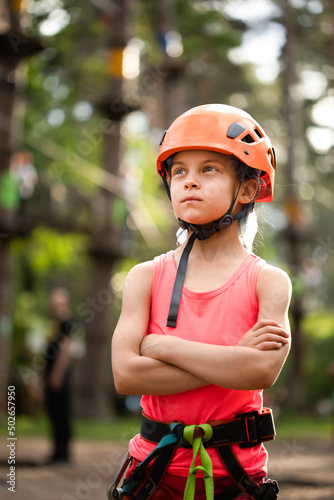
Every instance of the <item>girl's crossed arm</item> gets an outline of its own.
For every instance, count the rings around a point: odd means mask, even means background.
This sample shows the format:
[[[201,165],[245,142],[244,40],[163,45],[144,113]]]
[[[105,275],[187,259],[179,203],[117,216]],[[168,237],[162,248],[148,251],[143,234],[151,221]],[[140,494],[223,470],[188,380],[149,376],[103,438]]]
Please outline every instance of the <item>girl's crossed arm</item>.
[[[208,384],[195,375],[190,373],[185,370],[154,358],[140,355],[140,345],[147,331],[150,311],[151,290],[153,271],[153,262],[147,262],[134,267],[129,273],[124,284],[122,307],[122,311],[112,339],[112,368],[117,391],[123,394],[142,395],[160,395],[176,393],[197,388]]]
[[[273,385],[279,374],[290,349],[290,331],[288,317],[288,311],[291,295],[291,284],[287,274],[277,268],[266,266],[259,273],[257,288],[257,295],[259,303],[259,309],[258,322],[247,332],[236,346],[220,346],[190,341],[170,336],[152,335],[146,336],[141,345],[140,351],[143,356],[147,356],[164,361],[187,371],[209,383],[232,389],[243,390],[265,389]]]

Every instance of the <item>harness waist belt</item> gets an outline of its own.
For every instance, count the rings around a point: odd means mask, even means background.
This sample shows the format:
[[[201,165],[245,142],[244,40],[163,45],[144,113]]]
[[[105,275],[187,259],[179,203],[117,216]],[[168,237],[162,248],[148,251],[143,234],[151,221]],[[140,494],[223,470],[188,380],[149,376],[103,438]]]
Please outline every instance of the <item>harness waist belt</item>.
[[[227,421],[216,421],[208,422],[212,427],[213,433],[211,438],[203,443],[206,448],[211,447],[217,447],[237,444],[242,448],[252,447],[266,441],[273,440],[275,436],[275,428],[271,410],[268,408],[263,408],[262,412],[254,411],[238,414],[234,419]],[[146,440],[152,443],[159,443],[164,436],[170,433],[170,424],[173,422],[163,422],[152,419],[143,413],[141,425],[141,436]],[[190,444],[185,440],[180,445],[185,448],[191,448]],[[184,423],[175,421],[175,423]],[[202,430],[198,429],[199,433]]]

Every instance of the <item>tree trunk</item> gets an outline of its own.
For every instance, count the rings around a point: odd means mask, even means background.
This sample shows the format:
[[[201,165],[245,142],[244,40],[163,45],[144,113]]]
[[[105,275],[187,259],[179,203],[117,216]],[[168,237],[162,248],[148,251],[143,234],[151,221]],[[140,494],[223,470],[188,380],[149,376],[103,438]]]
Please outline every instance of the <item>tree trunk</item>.
[[[114,263],[116,259],[121,257],[121,227],[116,227],[113,206],[115,196],[109,191],[101,189],[97,201],[98,214],[96,219],[95,230],[92,237],[91,255],[92,259],[92,272],[91,287],[88,300],[91,308],[90,322],[86,321],[85,327],[86,333],[86,354],[82,363],[78,399],[78,414],[85,418],[100,418],[108,415],[112,412],[111,395],[113,390],[110,363],[110,343],[113,325],[112,318],[112,293],[110,285]],[[123,99],[123,89],[122,66],[123,51],[127,44],[128,38],[127,31],[130,11],[129,0],[116,0],[114,4],[114,15],[109,20],[110,45],[109,84],[108,94],[99,102],[98,107],[110,121],[105,134],[105,171],[117,175],[119,166],[120,136],[121,120],[132,110]]]
[[[303,229],[302,210],[298,195],[298,183],[295,171],[299,159],[296,154],[298,136],[300,131],[297,106],[292,94],[292,88],[296,81],[295,66],[294,11],[288,0],[284,3],[285,13],[286,43],[284,53],[285,70],[283,74],[283,97],[285,105],[285,117],[288,155],[286,165],[286,187],[285,207],[288,220],[288,226],[285,232],[287,248],[287,257],[292,275],[297,276],[301,268],[303,259],[302,250]],[[301,410],[303,398],[303,368],[302,364],[303,356],[302,321],[304,315],[301,296],[293,295],[290,311],[292,332],[292,350],[290,355],[292,359],[292,367],[289,377],[288,406],[295,410]]]

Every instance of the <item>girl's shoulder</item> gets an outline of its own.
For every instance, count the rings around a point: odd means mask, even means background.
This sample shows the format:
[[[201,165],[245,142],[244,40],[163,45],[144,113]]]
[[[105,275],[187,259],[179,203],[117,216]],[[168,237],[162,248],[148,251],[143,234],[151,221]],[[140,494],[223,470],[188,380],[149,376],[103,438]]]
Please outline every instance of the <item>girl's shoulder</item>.
[[[153,275],[155,267],[163,265],[167,262],[171,262],[175,258],[173,257],[174,251],[168,251],[170,252],[154,257],[153,260],[143,262],[136,265],[130,270],[128,274],[126,279],[130,280],[137,279],[141,280],[142,279],[146,281],[148,280],[152,282]]]
[[[287,272],[280,268],[267,263],[267,262],[263,261],[264,263],[260,272],[259,277],[261,274],[263,279],[268,279],[273,278],[281,280],[286,282],[287,283],[291,283],[290,277],[289,276]]]
[[[129,272],[127,276],[135,276],[142,277],[146,275],[148,275],[148,276],[153,272],[154,262],[155,261],[152,260],[148,261],[142,262],[134,266]]]
[[[143,262],[134,266],[128,273],[125,280],[124,285],[124,289],[140,289],[143,293],[146,290],[150,290],[152,284],[154,264],[153,260],[149,261]]]
[[[257,286],[257,296],[268,296],[268,292],[271,296],[275,295],[278,301],[290,301],[292,291],[292,287],[290,278],[288,274],[282,269],[278,267],[265,263],[262,267],[258,275]]]
[[[131,294],[135,289],[135,293],[145,294],[150,297],[155,286],[162,276],[166,279],[173,277],[174,269],[176,267],[172,250],[164,254],[158,255],[152,260],[143,262],[136,265],[130,270],[126,277],[123,288]]]

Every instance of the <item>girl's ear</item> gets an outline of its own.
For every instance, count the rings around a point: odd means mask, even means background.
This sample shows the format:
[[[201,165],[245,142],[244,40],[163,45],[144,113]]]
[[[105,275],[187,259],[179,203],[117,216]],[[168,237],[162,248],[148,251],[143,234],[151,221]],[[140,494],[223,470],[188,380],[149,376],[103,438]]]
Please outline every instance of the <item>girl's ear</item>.
[[[256,179],[249,179],[245,181],[244,181],[241,187],[238,199],[239,202],[245,204],[252,202],[256,196],[259,188],[259,185]]]

